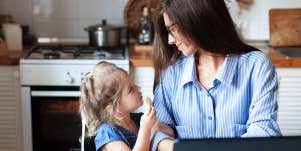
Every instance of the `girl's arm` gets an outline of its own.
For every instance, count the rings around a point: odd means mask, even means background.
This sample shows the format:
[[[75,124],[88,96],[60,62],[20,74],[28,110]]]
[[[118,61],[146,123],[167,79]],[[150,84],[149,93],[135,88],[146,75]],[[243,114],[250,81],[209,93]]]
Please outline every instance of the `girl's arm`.
[[[167,134],[172,137],[175,138],[175,134],[173,129],[169,126],[160,122],[156,122],[155,127],[154,125],[154,130],[156,131],[160,131]],[[144,101],[148,107],[153,107],[151,99],[148,97],[146,97],[145,101]]]
[[[156,112],[154,108],[155,107],[147,107],[147,111],[145,112],[141,118],[140,124],[140,128],[138,134],[137,140],[135,145],[133,149],[133,151],[149,151],[150,145],[151,135],[151,131],[153,127],[157,121],[156,116]]]
[[[134,147],[133,146],[133,151],[149,151],[150,142],[151,138],[151,130],[157,121],[156,118],[156,113],[154,107],[149,107],[146,112],[145,112],[141,118],[140,124],[140,128],[138,134],[137,140]],[[121,141],[116,141],[108,143],[102,147],[101,151],[131,151],[131,150],[128,145]]]

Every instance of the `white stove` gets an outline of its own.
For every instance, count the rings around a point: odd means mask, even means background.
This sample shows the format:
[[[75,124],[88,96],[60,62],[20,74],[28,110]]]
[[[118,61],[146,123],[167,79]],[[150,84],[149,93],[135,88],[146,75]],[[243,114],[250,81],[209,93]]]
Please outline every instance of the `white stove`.
[[[20,61],[21,85],[48,86],[79,86],[84,75],[96,64],[101,61],[107,61],[113,63],[129,72],[129,55],[127,47],[123,46],[111,47],[94,47],[87,45],[39,45],[32,48]]]
[[[129,55],[127,47],[123,46],[113,47],[92,47],[88,45],[62,45],[56,44],[46,45],[44,44],[33,47],[20,61],[21,100],[22,106],[22,111],[23,151],[35,151],[44,150],[42,151],[55,150],[59,151],[68,150],[79,150],[83,144],[79,144],[78,140],[84,127],[80,125],[80,118],[78,114],[79,99],[80,95],[79,87],[84,76],[89,71],[100,61],[105,61],[113,63],[129,72]]]

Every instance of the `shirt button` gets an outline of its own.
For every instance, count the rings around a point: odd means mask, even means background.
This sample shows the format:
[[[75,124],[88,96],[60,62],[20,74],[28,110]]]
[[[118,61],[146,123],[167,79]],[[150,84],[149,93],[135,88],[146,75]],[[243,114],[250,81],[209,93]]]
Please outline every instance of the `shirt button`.
[[[212,116],[208,116],[208,119],[211,120],[212,120]]]

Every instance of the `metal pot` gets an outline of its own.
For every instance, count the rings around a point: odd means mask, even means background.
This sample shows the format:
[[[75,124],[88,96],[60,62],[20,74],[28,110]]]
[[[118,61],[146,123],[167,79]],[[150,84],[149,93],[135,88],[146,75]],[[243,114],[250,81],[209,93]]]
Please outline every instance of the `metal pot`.
[[[102,20],[102,24],[98,24],[90,26],[84,29],[84,30],[88,32],[89,36],[89,44],[92,46],[111,47],[114,46],[119,46],[121,43],[121,29],[122,28],[111,25],[106,24],[106,20]]]

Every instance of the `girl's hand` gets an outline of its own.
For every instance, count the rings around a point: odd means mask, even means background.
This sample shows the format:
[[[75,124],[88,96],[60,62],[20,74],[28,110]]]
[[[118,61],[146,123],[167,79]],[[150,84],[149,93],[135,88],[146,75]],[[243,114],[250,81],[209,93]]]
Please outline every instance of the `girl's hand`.
[[[146,109],[145,113],[142,116],[140,122],[140,128],[148,130],[151,130],[155,125],[157,121],[155,108],[151,106],[147,106]]]

